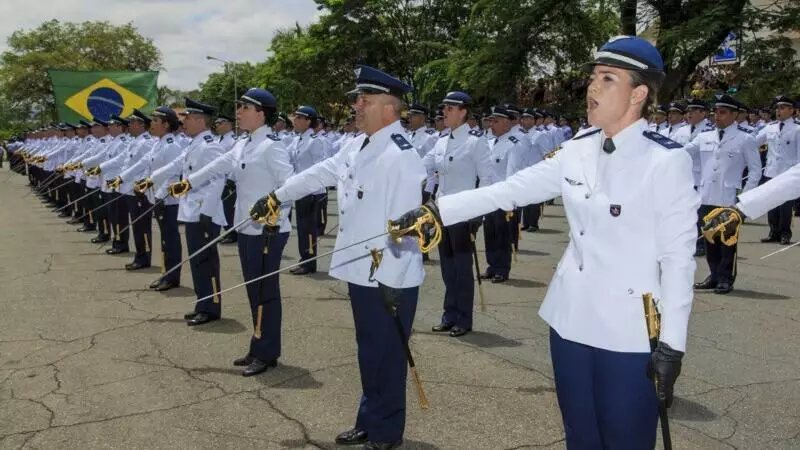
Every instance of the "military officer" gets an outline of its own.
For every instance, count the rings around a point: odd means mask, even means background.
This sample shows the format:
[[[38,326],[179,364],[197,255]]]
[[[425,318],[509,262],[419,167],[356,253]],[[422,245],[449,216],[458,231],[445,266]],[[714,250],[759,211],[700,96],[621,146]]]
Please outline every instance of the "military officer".
[[[671,139],[684,146],[693,140],[702,133],[714,130],[714,125],[707,119],[708,109],[708,105],[705,101],[695,98],[691,98],[687,100],[686,111],[687,125],[680,128],[674,133]],[[700,152],[692,152],[693,165],[692,169],[694,182],[695,186],[699,186],[702,178]],[[703,240],[698,240],[696,244],[695,256],[705,256],[706,252],[706,247]],[[702,224],[702,219],[704,215],[701,210],[698,210],[698,220],[697,225],[698,235]]]
[[[512,228],[510,223],[512,215],[502,209],[498,209],[485,215],[484,239],[486,254],[487,267],[485,272],[479,275],[483,279],[489,279],[494,283],[501,283],[508,280],[511,267]],[[527,147],[513,132],[514,125],[512,119],[513,115],[507,108],[497,106],[492,109],[492,130],[495,137],[488,142],[491,175],[490,179],[493,183],[505,180],[513,154],[515,159],[523,156]],[[522,155],[517,154],[517,145]]]
[[[548,147],[553,143],[550,138],[536,127],[537,118],[537,114],[542,118],[541,114],[534,108],[526,108],[522,114],[522,126],[527,132],[527,136],[531,145],[531,150],[527,157],[523,160],[526,164],[522,165],[517,164],[518,159],[511,157],[508,176],[513,174],[526,167],[528,167],[539,162],[553,149]],[[524,205],[517,209],[522,212],[522,231],[535,232],[539,231],[539,221],[543,205],[544,204],[538,203],[536,204]]]
[[[127,118],[132,139],[126,151],[121,152],[114,158],[100,165],[100,169],[106,183],[125,197],[119,201],[124,201],[127,207],[127,212],[133,220],[151,209],[151,204],[143,193],[135,193],[133,181],[137,178],[127,177],[128,181],[124,183],[120,174],[143,159],[152,149],[156,141],[148,131],[152,120],[136,108],[133,113]],[[133,261],[125,266],[126,270],[132,271],[151,267],[151,246],[152,238],[151,229],[152,213],[148,213],[132,225],[136,252]],[[128,222],[128,217],[124,217],[125,227]],[[123,236],[122,238],[127,244],[127,236]]]
[[[173,161],[182,159],[184,150],[176,137],[180,122],[174,110],[166,106],[161,106],[153,110],[150,133],[158,139],[150,152],[120,175],[122,183],[136,179],[136,193],[145,193],[149,202],[154,205],[153,213],[159,226],[161,239],[161,270],[162,274],[169,268],[173,267],[181,262],[182,246],[179,231],[178,217],[179,201],[168,194],[168,186],[180,179],[182,167],[170,166]],[[180,269],[160,278],[151,284],[150,288],[156,291],[164,291],[180,286]],[[156,177],[157,185],[151,177],[157,170],[169,166],[166,172]],[[147,235],[151,226],[150,220],[141,225],[148,228]]]
[[[221,226],[226,225],[221,198],[221,193],[224,186],[224,179],[219,179],[187,191],[188,183],[178,182],[169,185],[168,194],[179,199],[178,221],[185,223],[185,232],[187,249],[190,254],[194,253],[219,235]],[[193,139],[182,156],[156,171],[150,176],[154,184],[160,184],[177,172],[181,174],[181,179],[185,180],[226,152],[210,132],[211,120],[216,108],[186,98],[186,109],[180,113],[184,118],[183,122],[187,135]],[[221,315],[221,297],[218,293],[221,289],[219,254],[216,246],[213,246],[191,260],[190,264],[195,293],[198,299],[213,296],[211,300],[196,303],[194,311],[187,313],[184,317],[190,327],[218,320]]]
[[[472,100],[468,93],[454,91],[447,94],[443,102],[444,123],[448,129],[452,130],[449,135],[441,137],[423,160],[427,170],[438,172],[438,195],[449,195],[465,190],[475,189],[477,178],[480,186],[492,184],[488,145],[481,132],[470,130],[466,122]],[[455,337],[464,335],[472,329],[474,295],[473,251],[475,235],[481,223],[480,217],[471,221],[461,221],[448,225],[443,231],[439,252],[442,275],[445,285],[444,311],[439,325],[433,327],[433,332],[446,332]]]
[[[742,171],[746,165],[750,173],[761,173],[761,164],[754,138],[749,130],[736,124],[736,115],[740,104],[737,99],[725,94],[718,94],[716,98],[714,110],[715,114],[716,129],[701,133],[692,141],[684,145],[685,150],[701,161],[702,175],[698,188],[701,198],[699,214],[702,218],[717,207],[727,207],[735,204],[737,192],[741,182]],[[695,284],[695,289],[713,289],[716,294],[726,294],[732,290],[736,275],[736,244],[730,246],[724,245],[718,238],[712,243],[706,243],[706,256],[711,274],[702,282]],[[748,179],[744,188],[745,192],[758,186],[759,177],[753,177]]]
[[[217,136],[221,146],[227,151],[231,150],[236,142],[235,135],[233,130],[235,121],[230,117],[220,113],[214,121],[214,131]]]
[[[295,170],[298,174],[325,159],[325,142],[314,133],[318,118],[316,110],[310,106],[301,106],[295,112],[294,127],[297,134],[289,148]],[[302,262],[310,259],[317,255],[317,240],[319,229],[318,217],[319,211],[319,198],[326,193],[325,187],[321,187],[312,193],[296,200],[295,207],[299,253]],[[315,259],[292,270],[291,273],[297,275],[304,275],[316,272],[317,264]]]
[[[272,192],[283,184],[294,172],[288,151],[266,122],[274,120],[277,104],[275,97],[265,89],[251,88],[241,97],[237,106],[237,115],[241,129],[248,132],[249,138],[237,142],[232,150],[223,154],[200,169],[191,173],[179,184],[185,193],[227,177],[236,184],[238,194],[234,220],[237,224],[248,217],[249,208],[266,192]],[[281,303],[278,277],[274,276],[247,286],[254,330],[247,355],[234,361],[234,366],[245,366],[243,376],[252,376],[263,372],[276,365],[281,352]],[[251,221],[239,229],[238,247],[244,280],[249,281],[279,268],[282,253],[292,227],[285,215],[278,226],[265,228],[261,223]]]
[[[767,182],[784,172],[800,161],[800,126],[794,122],[793,115],[795,111],[795,105],[792,99],[784,95],[780,95],[775,98],[776,115],[777,121],[765,126],[756,136],[756,143],[759,147],[764,144],[768,146],[766,166],[764,172],[764,178]],[[789,245],[792,234],[791,228],[793,200],[789,200],[769,212],[768,219],[770,230],[769,235],[761,242],[779,242],[783,245]]]
[[[330,276],[347,282],[356,331],[362,395],[354,427],[336,437],[337,445],[365,444],[367,450],[387,450],[398,447],[402,441],[405,424],[406,360],[402,338],[407,341],[415,313],[420,285],[425,275],[417,243],[405,237],[398,245],[384,236],[334,254],[331,261]],[[426,172],[415,149],[407,139],[400,123],[401,97],[410,90],[409,86],[388,74],[367,66],[358,66],[355,95],[356,126],[365,133],[353,140],[334,157],[327,159],[292,177],[283,186],[260,201],[250,214],[265,216],[268,203],[273,207],[313,193],[321,186],[337,186],[340,221],[335,250],[379,234],[386,229],[387,220],[421,204],[419,185],[426,178]],[[372,264],[369,250],[382,250],[382,257]],[[398,336],[398,320],[403,334]]]
[[[92,167],[93,161],[99,162],[104,160],[105,154],[113,143],[114,136],[110,134],[109,123],[96,119],[92,122],[91,133],[97,138],[95,145],[77,159],[79,166],[79,174],[85,181],[86,194],[94,190],[99,190],[96,194],[87,197],[86,209],[90,212],[89,222],[93,221],[97,226],[98,235],[90,241],[93,243],[101,243],[108,242],[111,238],[111,229],[107,207],[99,208],[104,202],[104,198],[100,188],[98,176],[90,176],[87,172]]]
[[[700,199],[693,186],[690,156],[675,142],[650,130],[642,117],[664,77],[662,57],[648,41],[634,36],[619,36],[606,43],[597,54],[587,95],[587,113],[593,128],[578,134],[551,158],[488,187],[440,197],[429,213],[421,208],[401,217],[395,224],[401,227],[421,216],[449,225],[492,211],[563,196],[571,240],[557,268],[539,313],[550,326],[550,345],[557,395],[563,418],[567,448],[583,449],[618,448],[647,449],[655,448],[659,399],[669,406],[685,347],[693,294],[695,222]],[[662,324],[659,341],[652,355],[641,300],[644,293],[652,293],[659,301]],[[656,384],[648,376],[646,367],[655,374]]]
[[[681,128],[685,126],[684,117],[686,111],[683,105],[678,102],[673,102],[668,105],[668,115],[667,119],[669,125],[660,132],[660,133],[674,141],[675,135]]]
[[[665,129],[669,127],[669,123],[667,119],[669,107],[669,104],[662,104],[657,106],[652,116],[653,120],[649,126],[649,130],[661,133]]]

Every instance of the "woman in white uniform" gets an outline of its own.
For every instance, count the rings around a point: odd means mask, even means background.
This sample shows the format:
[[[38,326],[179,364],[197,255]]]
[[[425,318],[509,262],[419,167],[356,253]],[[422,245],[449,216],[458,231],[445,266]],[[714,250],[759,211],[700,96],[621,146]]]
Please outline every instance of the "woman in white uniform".
[[[606,43],[587,67],[592,73],[587,95],[587,114],[592,126],[561,146],[554,156],[491,186],[444,196],[420,209],[409,212],[391,225],[405,228],[421,217],[437,222],[435,226],[446,226],[500,209],[508,211],[520,205],[543,202],[561,196],[570,228],[570,242],[554,274],[539,314],[550,326],[550,346],[557,393],[569,449],[651,449],[655,447],[659,400],[669,407],[685,346],[693,293],[696,212],[700,202],[693,186],[691,157],[670,139],[649,130],[643,114],[655,98],[655,92],[663,80],[663,59],[656,49],[644,39],[622,35]],[[652,354],[641,300],[644,293],[652,293],[658,303],[662,319],[660,338]]]

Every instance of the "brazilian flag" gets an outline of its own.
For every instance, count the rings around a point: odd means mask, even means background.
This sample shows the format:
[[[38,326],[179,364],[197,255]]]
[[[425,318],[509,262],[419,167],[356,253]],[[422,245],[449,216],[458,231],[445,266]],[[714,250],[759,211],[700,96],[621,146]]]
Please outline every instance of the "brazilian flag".
[[[52,84],[59,121],[74,123],[81,119],[88,120],[98,119],[106,121],[113,115],[128,117],[136,108],[148,114],[157,107],[157,85],[158,71],[140,72],[98,72],[49,70],[48,75]]]

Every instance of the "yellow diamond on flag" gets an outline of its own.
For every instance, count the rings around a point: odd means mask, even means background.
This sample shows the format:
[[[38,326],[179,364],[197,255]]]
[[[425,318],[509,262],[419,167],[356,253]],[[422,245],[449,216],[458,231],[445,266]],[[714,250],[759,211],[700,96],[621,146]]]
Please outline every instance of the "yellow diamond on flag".
[[[127,117],[136,109],[140,109],[149,101],[107,78],[104,78],[69,97],[64,104],[80,115],[90,120],[98,119],[104,121],[109,120],[111,115],[117,115],[121,117]]]

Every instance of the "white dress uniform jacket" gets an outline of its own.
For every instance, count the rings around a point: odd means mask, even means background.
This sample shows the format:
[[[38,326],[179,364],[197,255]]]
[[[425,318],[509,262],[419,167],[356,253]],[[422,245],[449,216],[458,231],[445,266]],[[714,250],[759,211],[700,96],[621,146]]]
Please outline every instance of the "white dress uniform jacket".
[[[277,189],[294,173],[288,151],[278,137],[274,135],[270,127],[265,125],[254,131],[248,139],[238,141],[232,150],[227,152],[187,178],[193,187],[203,186],[216,179],[227,176],[236,183],[237,191],[234,220],[236,224],[249,217],[249,209],[264,195]],[[248,235],[262,235],[263,224],[251,221],[236,231]],[[287,204],[279,222],[280,232],[291,232],[291,225],[288,219],[289,205]]]
[[[715,129],[712,123],[707,119],[702,119],[704,120],[693,126],[689,125],[682,127],[670,138],[685,147],[690,142],[696,138],[701,133],[714,130]],[[693,161],[693,165],[692,169],[695,186],[699,186],[702,174],[700,156],[698,152],[695,152],[691,154]]]
[[[362,286],[376,287],[378,282],[397,289],[419,286],[425,277],[422,259],[416,240],[405,237],[400,244],[392,243],[388,236],[379,237],[345,250],[341,249],[367,238],[385,233],[388,219],[396,219],[406,212],[420,206],[421,202],[420,182],[425,178],[425,170],[415,149],[406,139],[399,120],[371,135],[368,144],[362,149],[366,136],[362,134],[340,150],[336,155],[290,178],[275,194],[282,203],[293,201],[328,186],[337,186],[340,224],[329,272],[332,277]],[[373,277],[377,282],[369,280],[371,261],[370,248],[383,249],[382,262]]]
[[[103,183],[112,180],[122,173],[126,168],[141,160],[152,148],[155,143],[155,139],[148,132],[144,132],[138,136],[134,137],[126,149],[110,160],[100,164],[101,174]],[[127,179],[123,178],[123,183],[118,187],[118,192],[130,195],[133,195],[133,183],[139,179]]]
[[[99,139],[99,143],[94,148],[92,154],[83,160],[84,168],[86,170],[91,167],[96,166],[107,159],[111,155],[115,154],[116,147],[121,141],[122,134],[115,137],[108,135]],[[84,171],[84,176],[86,180],[86,187],[91,189],[100,187],[100,176],[87,176]],[[103,192],[108,192],[108,190],[101,190]]]
[[[758,147],[766,143],[768,147],[766,168],[763,174],[768,177],[773,178],[781,174],[800,161],[800,127],[790,118],[782,122],[778,121],[771,123],[763,128],[756,136],[756,143]]]
[[[766,214],[770,210],[777,207],[786,202],[800,197],[800,164],[797,164],[773,179],[739,196],[739,202],[735,206],[748,217],[754,219]]]
[[[309,128],[303,133],[295,137],[289,149],[291,158],[295,173],[299,173],[326,159],[326,142]],[[311,192],[308,194],[324,194],[326,190],[322,189],[317,191]]]
[[[236,142],[233,131],[229,131],[223,135],[218,137],[220,144],[226,152],[232,150]]]
[[[661,340],[678,350],[685,351],[688,321],[691,310],[695,268],[696,212],[700,203],[691,177],[691,158],[679,145],[647,129],[647,122],[641,118],[613,138],[617,150],[609,155],[602,150],[603,134],[598,129],[587,130],[566,143],[553,157],[520,172],[500,183],[482,189],[439,198],[438,203],[444,226],[460,222],[500,209],[508,211],[518,206],[539,203],[561,195],[570,229],[570,242],[558,265],[540,311],[540,316],[565,339],[608,350],[622,352],[650,352],[641,297],[650,291],[658,301],[662,316]]]
[[[702,133],[694,140],[683,147],[694,158],[699,158],[701,162],[702,173],[700,182],[697,186],[701,197],[701,203],[706,205],[729,206],[736,202],[737,189],[741,187],[741,176],[746,165],[749,174],[757,174],[753,176],[748,176],[744,189],[746,191],[757,187],[760,179],[761,167],[761,161],[754,139],[750,133],[738,127],[735,122],[723,130],[723,139],[719,140],[719,130],[714,130]]]
[[[163,185],[165,179],[177,173],[181,173],[181,179],[186,179],[193,173],[198,171],[224,153],[224,150],[208,129],[193,138],[191,143],[180,156],[152,174],[151,179],[155,184]],[[201,214],[210,217],[215,224],[222,226],[227,224],[225,219],[221,197],[225,181],[223,177],[201,186],[193,186],[190,191],[179,199],[178,221],[187,223],[192,222],[199,222]]]
[[[167,189],[169,185],[180,180],[181,166],[172,166],[155,176],[158,170],[169,165],[174,161],[182,158],[184,151],[172,133],[168,133],[157,140],[150,152],[133,165],[120,174],[123,181],[130,180],[137,181],[150,177],[153,184],[152,189],[147,189],[146,194],[151,204],[155,204],[156,199],[162,199],[165,205],[178,205],[178,200],[168,195]]]
[[[439,187],[437,195],[446,195],[475,188],[476,177],[480,179],[480,186],[492,184],[487,141],[482,138],[482,132],[469,130],[469,126],[465,123],[447,136],[439,138],[434,147],[426,155],[423,162],[427,170],[438,172],[438,181]]]

